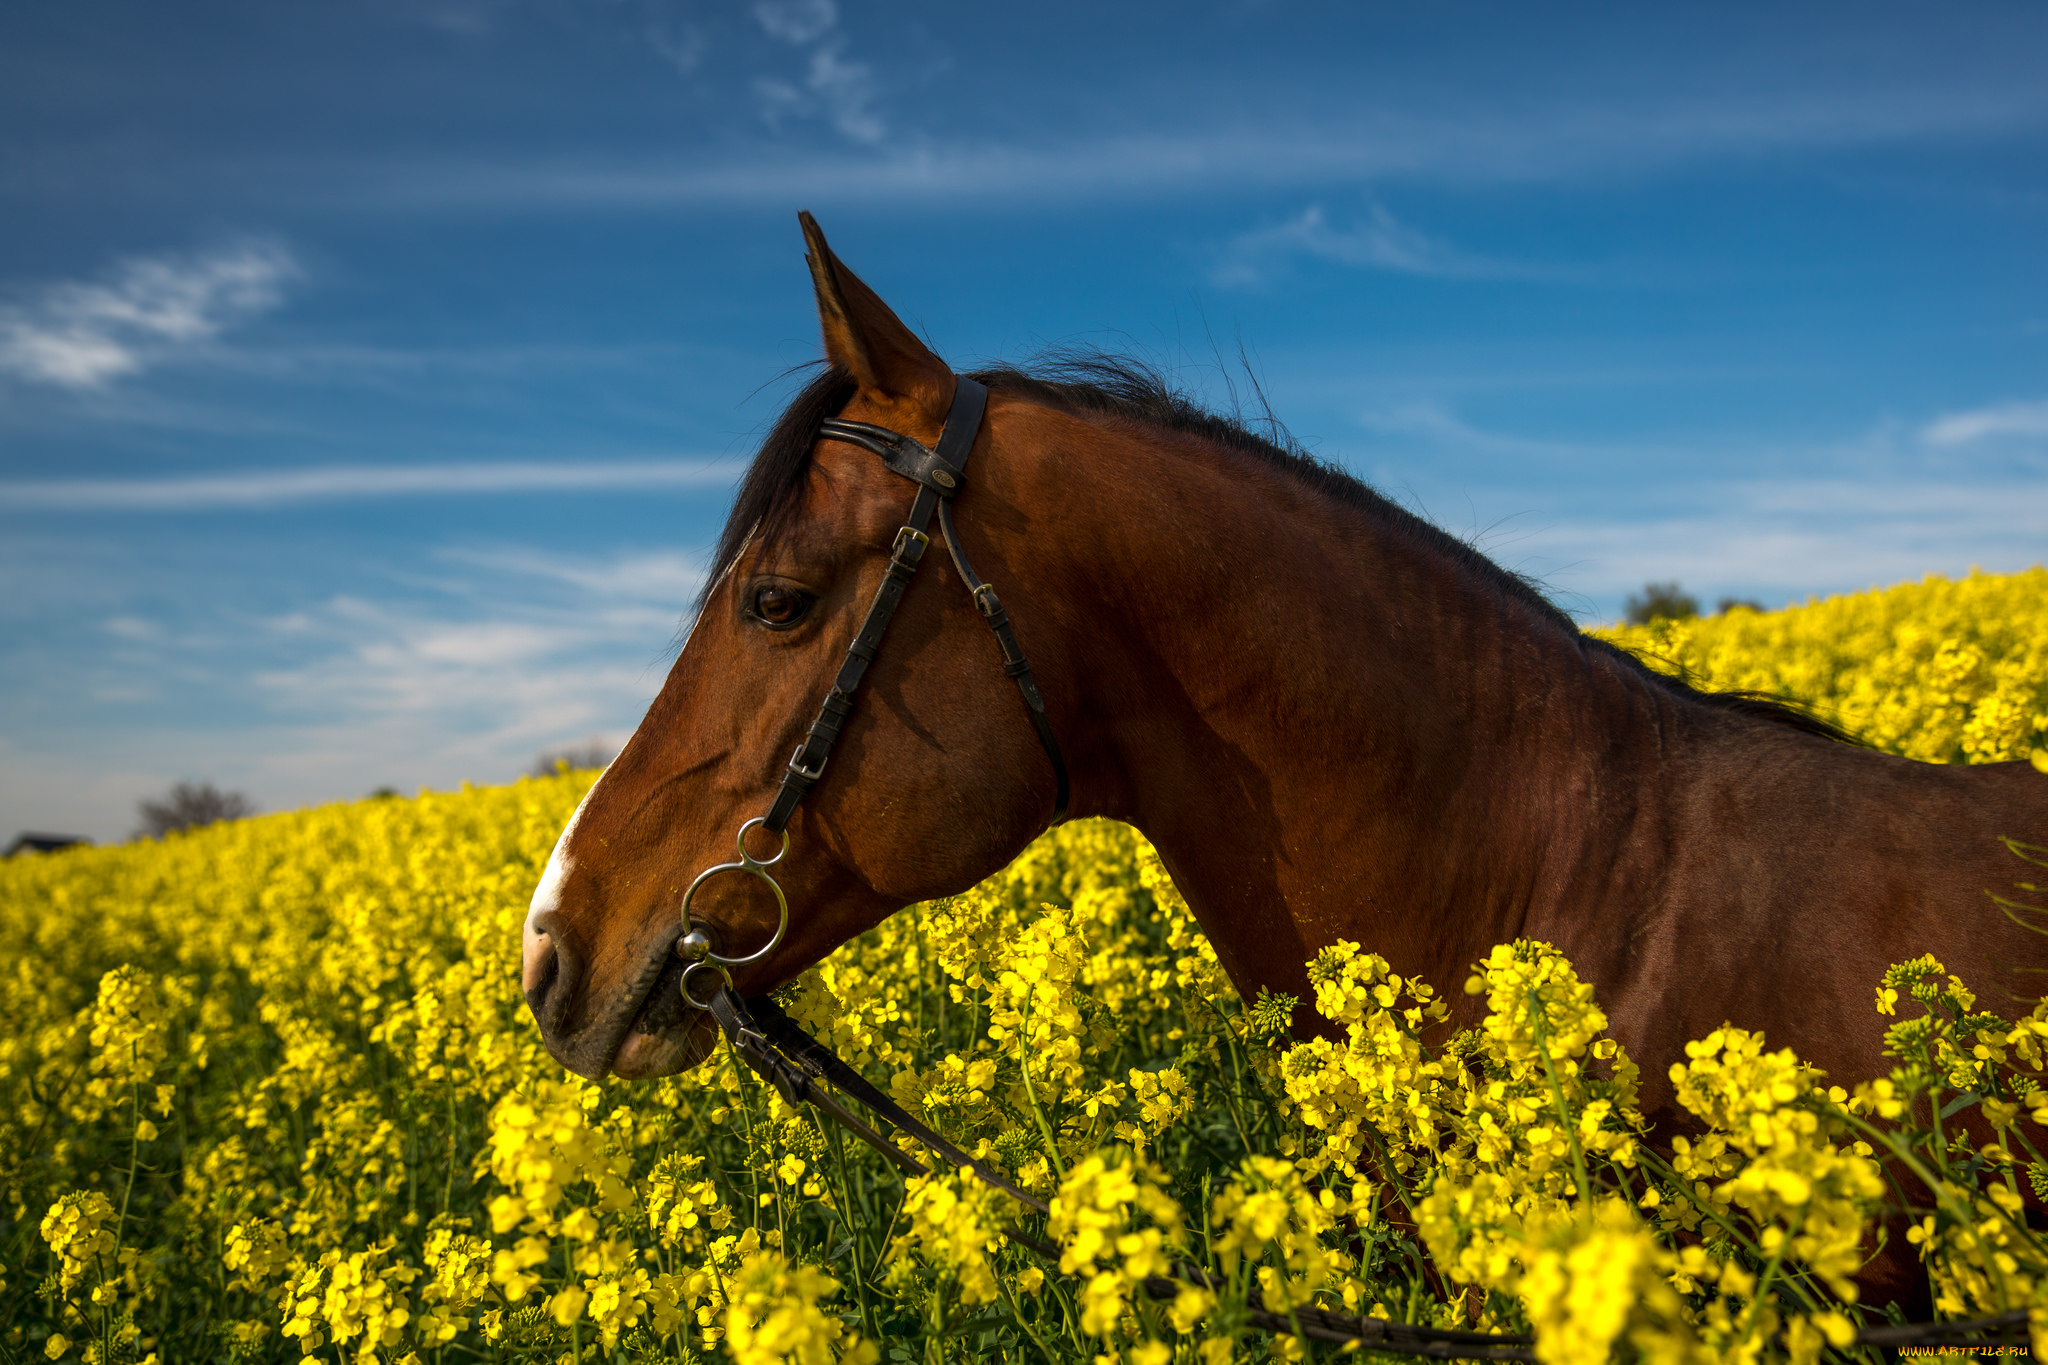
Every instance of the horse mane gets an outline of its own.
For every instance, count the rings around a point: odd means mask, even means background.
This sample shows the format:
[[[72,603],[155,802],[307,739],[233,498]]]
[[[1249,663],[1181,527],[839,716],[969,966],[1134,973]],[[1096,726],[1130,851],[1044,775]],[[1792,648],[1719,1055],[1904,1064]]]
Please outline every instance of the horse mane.
[[[1654,669],[1626,650],[1587,634],[1531,578],[1505,568],[1462,539],[1391,501],[1340,467],[1309,452],[1283,426],[1258,394],[1264,414],[1255,420],[1210,411],[1151,366],[1132,359],[1093,351],[1061,350],[1030,368],[1002,366],[968,372],[983,385],[1075,412],[1099,414],[1197,437],[1252,458],[1328,499],[1365,512],[1385,529],[1446,558],[1546,624],[1570,633],[1582,648],[1614,659],[1660,689],[1711,708],[1775,723],[1831,741],[1854,744],[1860,741],[1800,705],[1754,691],[1710,691]],[[732,511],[716,545],[696,609],[700,613],[723,574],[754,539],[773,545],[797,517],[820,423],[842,410],[858,391],[855,379],[839,366],[823,366],[776,420],[739,488]]]

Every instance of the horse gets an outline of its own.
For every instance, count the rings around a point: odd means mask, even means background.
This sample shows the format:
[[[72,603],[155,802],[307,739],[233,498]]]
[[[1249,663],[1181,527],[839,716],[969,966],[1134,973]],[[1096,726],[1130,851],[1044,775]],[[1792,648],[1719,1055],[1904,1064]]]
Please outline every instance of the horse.
[[[1339,939],[1358,941],[1403,975],[1455,987],[1492,945],[1526,937],[1555,944],[1594,987],[1615,1035],[1642,1066],[1642,1108],[1654,1124],[1681,1123],[1665,1068],[1724,1021],[1761,1032],[1846,1084],[1884,1072],[1871,992],[1887,965],[1931,952],[1989,997],[2019,998],[2048,961],[2048,940],[1986,899],[2013,879],[2003,836],[2048,843],[2048,778],[2025,763],[1937,766],[1873,752],[1791,705],[1692,687],[1581,631],[1533,585],[1325,462],[1196,405],[1139,367],[1104,358],[1048,373],[1001,367],[959,378],[832,251],[810,215],[801,216],[828,364],[779,417],[743,480],[685,643],[642,723],[561,832],[524,925],[523,986],[550,1053],[582,1076],[653,1077],[698,1064],[718,1034],[687,974],[708,958],[742,995],[771,990],[904,905],[962,892],[998,870],[1063,814],[1115,817],[1150,839],[1239,991],[1313,998],[1304,964]],[[923,574],[901,578],[912,483],[878,451],[927,455],[917,503],[957,475]],[[868,641],[857,705],[836,715],[829,765],[805,730],[857,636]],[[1013,639],[990,642],[987,585],[998,587]],[[808,800],[761,812],[804,773]],[[862,610],[895,590],[885,635]],[[1301,1004],[1295,1032],[1326,1027]],[[1451,990],[1461,1023],[1481,1006]]]

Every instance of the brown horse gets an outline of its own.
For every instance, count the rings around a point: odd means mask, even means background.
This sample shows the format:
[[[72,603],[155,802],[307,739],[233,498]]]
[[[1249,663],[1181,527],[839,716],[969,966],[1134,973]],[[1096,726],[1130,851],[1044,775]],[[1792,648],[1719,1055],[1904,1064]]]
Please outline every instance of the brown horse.
[[[2048,942],[2000,913],[1985,892],[2011,885],[2015,866],[1998,835],[2048,843],[2048,779],[2025,764],[1931,766],[1858,749],[1789,707],[1687,687],[1586,636],[1525,582],[1339,472],[1194,407],[1133,368],[1100,363],[1059,383],[1008,369],[974,375],[990,394],[951,524],[1009,609],[1072,775],[1072,813],[1127,820],[1154,842],[1238,988],[1309,996],[1303,964],[1335,939],[1357,939],[1405,973],[1454,988],[1492,944],[1526,936],[1555,943],[1593,984],[1618,1036],[1643,1066],[1646,1112],[1670,1118],[1665,1065],[1724,1020],[1763,1032],[1846,1081],[1881,1071],[1872,989],[1886,965],[1931,951],[1991,999],[2033,988]],[[679,901],[700,870],[732,859],[736,830],[765,811],[877,588],[915,488],[860,445],[819,432],[835,416],[938,442],[957,379],[833,253],[804,219],[829,366],[784,413],[744,482],[691,634],[644,722],[563,832],[526,924],[524,986],[551,1053],[579,1074],[663,1075],[704,1058],[716,1029],[678,990]],[[1053,819],[1055,773],[948,557],[934,552],[902,600],[824,777],[790,822],[788,852],[776,869],[790,906],[787,937],[734,978],[743,994],[774,987],[907,903],[962,891],[1003,866]],[[732,874],[705,882],[690,911],[734,958],[773,942],[778,908],[762,881]],[[778,841],[755,828],[748,847],[765,860]]]

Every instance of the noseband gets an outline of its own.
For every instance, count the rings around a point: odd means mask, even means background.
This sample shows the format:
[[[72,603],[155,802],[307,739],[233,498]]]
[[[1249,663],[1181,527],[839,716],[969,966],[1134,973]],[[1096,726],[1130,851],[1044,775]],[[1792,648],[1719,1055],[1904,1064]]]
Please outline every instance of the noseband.
[[[866,423],[829,419],[821,423],[820,438],[850,443],[878,455],[887,469],[921,485],[895,540],[887,570],[816,719],[788,763],[768,814],[745,821],[738,832],[738,861],[717,864],[699,873],[685,892],[679,909],[684,931],[676,950],[691,962],[680,983],[685,1002],[702,1010],[712,1006],[691,994],[691,977],[708,970],[730,986],[730,969],[762,960],[781,943],[789,923],[788,900],[770,871],[789,851],[788,823],[803,798],[823,776],[829,756],[852,710],[862,679],[878,653],[883,635],[929,546],[929,526],[935,514],[957,571],[1001,649],[1004,672],[1015,682],[1056,777],[1055,826],[1067,816],[1070,779],[1033,675],[994,588],[974,574],[952,522],[950,507],[964,483],[964,469],[985,413],[987,389],[977,381],[960,376],[937,449],[929,449],[909,436]],[[780,921],[768,944],[744,956],[721,956],[709,929],[692,925],[689,906],[703,883],[723,872],[741,872],[765,882],[777,901]],[[767,859],[756,859],[747,851],[746,837],[756,825],[781,838],[780,848]]]

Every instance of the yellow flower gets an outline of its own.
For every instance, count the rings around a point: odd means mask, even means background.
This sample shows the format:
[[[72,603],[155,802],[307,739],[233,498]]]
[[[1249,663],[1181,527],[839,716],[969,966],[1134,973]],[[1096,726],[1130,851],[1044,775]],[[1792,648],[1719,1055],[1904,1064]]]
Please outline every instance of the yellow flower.
[[[920,1255],[949,1278],[960,1299],[969,1305],[993,1302],[999,1293],[990,1256],[1001,1243],[1007,1199],[967,1169],[949,1169],[909,1180],[900,1217],[907,1230],[892,1243],[891,1256]]]
[[[1081,1276],[1081,1330],[1108,1339],[1129,1309],[1132,1293],[1147,1277],[1167,1275],[1172,1268],[1168,1248],[1180,1246],[1183,1235],[1181,1208],[1164,1191],[1162,1174],[1123,1149],[1108,1149],[1091,1154],[1071,1168],[1052,1200],[1047,1232],[1064,1247],[1059,1266],[1061,1272]]]
[[[873,1365],[880,1358],[877,1347],[848,1332],[841,1320],[822,1310],[821,1301],[838,1293],[838,1283],[816,1267],[792,1264],[775,1251],[762,1251],[747,1257],[733,1274],[724,1322],[727,1348],[736,1365]]]

